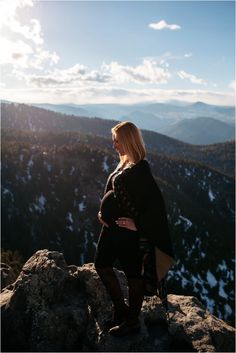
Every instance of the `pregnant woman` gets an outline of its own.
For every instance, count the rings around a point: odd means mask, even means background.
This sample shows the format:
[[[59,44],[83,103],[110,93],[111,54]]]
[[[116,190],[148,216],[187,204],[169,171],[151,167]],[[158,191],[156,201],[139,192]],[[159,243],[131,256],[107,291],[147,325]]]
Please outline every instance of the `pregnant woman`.
[[[97,246],[95,257],[95,267],[97,272],[111,297],[114,307],[113,319],[106,324],[110,334],[116,336],[121,336],[138,332],[140,328],[139,317],[144,295],[155,295],[163,282],[168,271],[174,263],[174,259],[171,240],[168,227],[164,201],[160,191],[153,177],[148,163],[145,158],[146,153],[144,144],[140,130],[131,122],[122,122],[112,128],[113,145],[120,157],[120,161],[116,169],[108,178],[98,217],[103,226],[101,232]],[[118,259],[127,278],[129,290],[129,307],[125,303],[119,282],[113,270],[113,264]]]

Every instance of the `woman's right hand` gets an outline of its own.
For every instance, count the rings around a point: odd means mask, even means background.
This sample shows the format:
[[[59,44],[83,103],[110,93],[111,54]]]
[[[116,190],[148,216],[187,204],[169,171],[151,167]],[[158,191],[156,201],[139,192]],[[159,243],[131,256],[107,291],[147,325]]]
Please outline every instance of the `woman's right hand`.
[[[100,210],[98,213],[98,219],[100,223],[106,227],[109,227],[109,225],[105,222],[102,220],[102,216]]]

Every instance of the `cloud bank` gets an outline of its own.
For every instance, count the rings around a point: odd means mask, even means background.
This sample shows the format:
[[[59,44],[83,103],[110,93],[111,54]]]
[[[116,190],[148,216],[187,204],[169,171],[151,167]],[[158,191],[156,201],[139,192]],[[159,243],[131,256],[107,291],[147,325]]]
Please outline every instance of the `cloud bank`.
[[[234,105],[235,99],[235,94],[227,94],[224,92],[214,92],[206,90],[202,90],[162,89],[147,89],[143,88],[137,89],[127,89],[118,87],[98,86],[89,85],[82,87],[74,87],[68,88],[59,86],[55,87],[43,87],[39,90],[38,88],[26,88],[17,90],[4,87],[1,87],[1,98],[24,103],[43,103],[66,104],[70,102],[77,104],[92,104],[99,103],[103,104],[107,103],[126,104],[131,104],[149,102],[165,102],[171,100],[176,100],[188,102],[192,102],[201,101],[209,104],[224,105]]]
[[[89,68],[81,64],[77,64],[67,69],[60,69],[48,70],[43,74],[27,74],[16,70],[15,73],[19,79],[25,80],[29,86],[32,85],[35,87],[49,87],[64,86],[71,87],[75,85],[84,86],[89,83],[100,84],[108,84],[106,85],[118,84],[122,85],[126,83],[132,83],[140,85],[149,84],[164,84],[168,82],[171,77],[171,74],[168,69],[162,67],[155,61],[147,59],[143,59],[143,61],[140,65],[134,66],[125,66],[114,61],[108,64],[104,63],[101,66],[99,70],[89,70]]]

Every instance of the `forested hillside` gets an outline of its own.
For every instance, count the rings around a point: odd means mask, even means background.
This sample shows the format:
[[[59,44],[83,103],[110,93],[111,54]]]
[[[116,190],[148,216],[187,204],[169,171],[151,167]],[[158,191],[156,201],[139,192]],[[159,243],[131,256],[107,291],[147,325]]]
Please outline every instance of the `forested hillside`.
[[[111,141],[102,137],[73,132],[26,132],[7,129],[2,131],[2,247],[6,250],[17,250],[26,259],[39,249],[46,248],[63,252],[68,263],[78,265],[93,261],[94,252],[100,229],[97,214],[106,179],[117,163],[117,155],[111,148]],[[232,321],[234,308],[234,180],[204,165],[191,161],[156,153],[150,150],[148,157],[153,173],[162,191],[166,202],[169,222],[177,261],[176,265],[169,274],[170,292],[197,296],[216,316]]]
[[[24,104],[7,104],[3,103],[1,107],[1,126],[5,129],[14,129],[23,131],[38,132],[46,132],[50,131],[54,133],[61,132],[80,132],[97,136],[96,142],[98,142],[98,137],[108,137],[107,146],[111,147],[111,128],[119,121],[96,118],[79,117],[72,115],[66,115],[47,110],[29,106]],[[219,144],[198,146],[185,143],[155,132],[143,130],[143,134],[146,146],[151,151],[174,157],[196,161],[211,167],[227,175],[234,176],[234,169],[235,147],[234,141],[231,141]],[[101,144],[104,145],[105,139],[100,139]],[[95,143],[91,137],[89,143]]]

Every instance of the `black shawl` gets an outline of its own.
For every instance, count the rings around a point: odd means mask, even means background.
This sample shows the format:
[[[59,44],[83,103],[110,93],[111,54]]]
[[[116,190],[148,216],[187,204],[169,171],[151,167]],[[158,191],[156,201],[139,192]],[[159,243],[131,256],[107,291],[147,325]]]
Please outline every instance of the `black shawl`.
[[[113,186],[115,195],[122,205],[122,196],[118,187],[118,186],[122,184],[122,188],[127,196],[130,204],[135,208],[134,216],[133,216],[141,241],[148,242],[149,250],[151,249],[146,257],[146,268],[155,267],[155,272],[157,279],[157,287],[165,277],[169,269],[175,263],[171,239],[168,224],[164,200],[161,192],[150,170],[149,164],[146,160],[142,160],[130,168],[127,168],[116,178]]]

